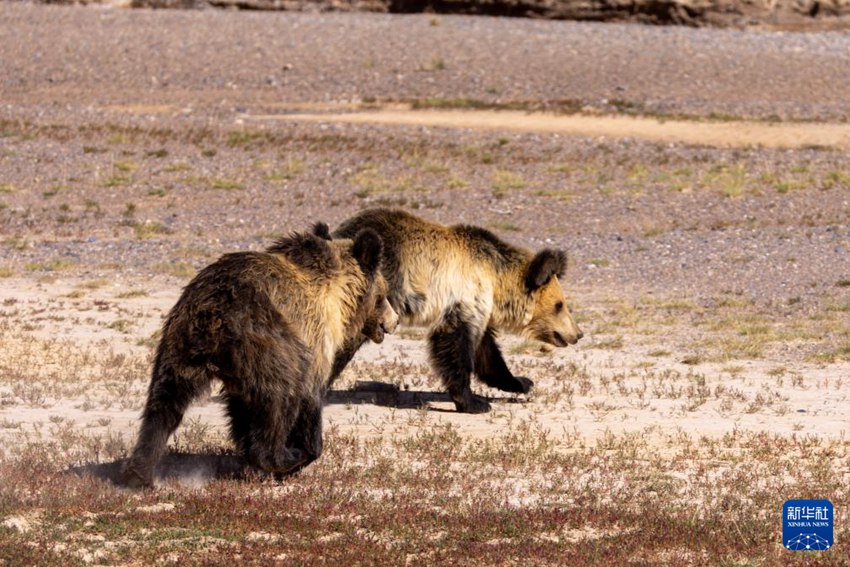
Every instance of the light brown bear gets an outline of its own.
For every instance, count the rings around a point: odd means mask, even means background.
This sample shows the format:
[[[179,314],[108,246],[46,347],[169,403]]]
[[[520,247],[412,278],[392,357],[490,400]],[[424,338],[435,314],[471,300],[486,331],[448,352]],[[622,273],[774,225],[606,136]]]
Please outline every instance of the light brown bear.
[[[313,232],[297,234],[281,239],[264,252],[241,252],[226,255],[200,271],[187,286],[166,319],[156,355],[137,444],[123,471],[122,482],[133,487],[152,485],[156,466],[166,449],[167,440],[180,423],[190,402],[208,389],[213,378],[222,380],[232,440],[250,466],[269,473],[286,474],[299,470],[322,455],[322,403],[336,354],[346,342],[365,337],[379,343],[396,325],[399,318],[386,299],[387,284],[380,271],[382,240],[373,230],[358,231],[351,239],[331,240],[327,225],[317,224]]]
[[[560,347],[576,343],[583,335],[570,313],[560,282],[567,268],[566,254],[561,250],[544,249],[537,253],[506,243],[487,230],[469,225],[447,226],[426,220],[401,210],[378,208],[363,211],[342,223],[333,233],[334,237],[349,238],[366,228],[375,231],[383,240],[382,269],[389,286],[388,300],[406,324],[429,325],[428,338],[431,364],[444,383],[459,412],[480,413],[490,410],[489,402],[471,392],[470,377],[474,372],[486,385],[509,392],[527,393],[534,384],[529,378],[513,376],[508,368],[496,342],[498,331],[517,333]],[[351,341],[338,353],[333,375],[338,374],[363,342],[362,337],[359,342]]]

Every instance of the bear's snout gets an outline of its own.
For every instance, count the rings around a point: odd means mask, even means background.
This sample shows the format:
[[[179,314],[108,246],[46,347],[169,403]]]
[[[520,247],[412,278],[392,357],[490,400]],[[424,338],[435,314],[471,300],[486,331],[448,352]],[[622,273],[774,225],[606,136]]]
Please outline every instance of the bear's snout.
[[[580,331],[573,335],[570,335],[565,338],[561,333],[557,331],[553,331],[552,336],[552,342],[555,346],[560,347],[565,347],[569,345],[574,345],[583,337],[583,333]]]

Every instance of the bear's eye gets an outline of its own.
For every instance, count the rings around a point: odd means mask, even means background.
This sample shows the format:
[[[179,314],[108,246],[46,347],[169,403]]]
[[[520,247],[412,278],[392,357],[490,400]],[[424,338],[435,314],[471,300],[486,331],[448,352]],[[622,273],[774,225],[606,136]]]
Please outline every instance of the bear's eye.
[[[562,312],[564,307],[564,303],[562,301],[558,301],[555,305],[555,313],[560,313]]]

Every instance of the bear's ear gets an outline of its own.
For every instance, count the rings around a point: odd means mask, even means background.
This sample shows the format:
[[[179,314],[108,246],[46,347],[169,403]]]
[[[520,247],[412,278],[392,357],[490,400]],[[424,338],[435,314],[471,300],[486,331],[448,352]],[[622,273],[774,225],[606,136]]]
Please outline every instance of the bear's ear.
[[[359,264],[364,272],[371,277],[375,275],[380,266],[383,249],[383,242],[380,236],[372,229],[364,229],[355,236],[352,250],[352,254]]]
[[[537,253],[528,265],[525,276],[525,284],[528,292],[531,292],[541,287],[549,282],[552,277],[563,277],[567,268],[567,254],[561,250],[545,249]]]
[[[288,236],[278,240],[271,246],[267,248],[267,252],[284,255],[294,263],[303,268],[322,274],[337,269],[339,264],[329,244],[324,240],[310,233],[293,233]]]
[[[316,236],[328,241],[332,240],[331,233],[330,235],[329,227],[326,223],[322,222],[318,222],[313,225],[312,233]]]

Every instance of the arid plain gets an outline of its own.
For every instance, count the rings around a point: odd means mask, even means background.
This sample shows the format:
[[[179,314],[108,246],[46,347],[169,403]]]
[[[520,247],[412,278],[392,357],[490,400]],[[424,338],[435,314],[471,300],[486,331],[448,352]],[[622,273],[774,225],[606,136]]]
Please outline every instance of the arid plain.
[[[0,19],[0,564],[223,564],[848,565],[846,516],[850,495],[850,156],[850,36],[838,33],[775,33],[423,15],[313,14],[130,10],[1,3]],[[475,385],[494,402],[490,415],[458,415],[427,366],[423,329],[404,327],[382,344],[364,347],[331,394],[325,410],[326,454],[300,475],[282,482],[222,478],[233,456],[216,391],[189,410],[155,491],[128,492],[109,481],[133,444],[161,321],[195,271],[228,251],[262,249],[276,237],[323,220],[332,225],[369,206],[398,206],[444,223],[476,223],[521,246],[564,248],[571,260],[564,286],[586,337],[574,347],[550,350],[516,336],[501,338],[509,366],[537,383],[530,396],[510,396]],[[819,553],[786,552],[781,541],[781,505],[789,498],[830,498],[837,512],[835,548]]]

